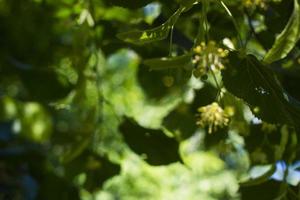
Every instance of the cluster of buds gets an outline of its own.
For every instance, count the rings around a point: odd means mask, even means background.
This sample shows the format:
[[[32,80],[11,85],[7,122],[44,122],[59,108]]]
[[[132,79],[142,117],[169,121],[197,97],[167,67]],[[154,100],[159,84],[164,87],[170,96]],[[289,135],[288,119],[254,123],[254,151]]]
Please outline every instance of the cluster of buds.
[[[278,3],[282,1],[283,0],[242,0],[242,5],[247,8],[254,8],[258,7],[262,9],[266,9],[267,8],[267,4],[271,2],[273,2]]]
[[[207,45],[203,42],[199,45],[197,46],[193,49],[194,53],[193,64],[195,64],[195,68],[193,72],[194,76],[198,78],[207,74],[209,70],[215,71],[219,71],[223,69],[224,69],[224,58],[227,57],[228,53],[229,53],[228,50],[225,50],[221,48],[218,48],[215,42],[213,41],[209,41]]]
[[[277,130],[277,126],[274,124],[272,124],[264,122],[262,124],[261,130],[266,133],[270,133],[276,131]]]
[[[229,121],[229,117],[225,112],[219,105],[218,103],[214,102],[212,104],[202,107],[198,108],[198,112],[199,112],[196,124],[203,128],[208,127],[208,132],[210,135],[213,131],[217,131],[218,128],[223,128],[223,127],[228,125]]]
[[[242,4],[243,4],[244,7],[249,8],[258,7],[264,9],[266,8],[266,0],[243,0]]]

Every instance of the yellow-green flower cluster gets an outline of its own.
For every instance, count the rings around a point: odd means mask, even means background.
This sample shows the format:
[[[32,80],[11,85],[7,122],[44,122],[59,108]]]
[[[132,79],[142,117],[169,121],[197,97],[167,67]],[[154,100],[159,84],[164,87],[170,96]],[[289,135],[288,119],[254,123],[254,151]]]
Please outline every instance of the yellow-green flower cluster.
[[[219,104],[215,102],[211,104],[203,107],[198,108],[198,112],[199,112],[198,118],[196,124],[203,128],[208,127],[208,132],[210,135],[213,131],[217,131],[218,128],[223,128],[223,127],[228,125],[229,121],[229,117],[219,105]]]
[[[227,56],[229,52],[228,51],[218,47],[214,41],[209,41],[208,44],[207,44],[203,42],[201,44],[197,46],[193,49],[194,53],[194,55],[193,62],[196,66],[193,72],[194,76],[196,77],[200,77],[207,74],[209,70],[215,71],[219,71],[223,69],[224,69],[223,60]]]

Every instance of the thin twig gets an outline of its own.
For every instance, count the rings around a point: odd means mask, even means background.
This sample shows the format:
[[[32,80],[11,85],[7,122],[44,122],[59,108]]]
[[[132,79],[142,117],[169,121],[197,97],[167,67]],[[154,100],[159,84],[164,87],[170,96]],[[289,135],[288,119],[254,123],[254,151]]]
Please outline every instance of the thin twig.
[[[238,26],[237,22],[233,16],[231,12],[224,2],[221,0],[219,0],[220,3],[223,7],[229,16],[232,21],[235,28],[237,32],[238,39],[240,46],[240,47],[244,47],[244,46],[241,35],[240,34],[239,26]]]
[[[170,30],[170,38],[169,51],[169,57],[173,56],[172,55],[172,49],[173,37],[173,33],[174,25],[173,25]]]
[[[216,77],[213,71],[209,65],[209,71],[210,71],[215,82],[218,89],[218,91],[216,96],[216,100],[219,101],[218,97],[219,98],[221,94],[221,89],[222,89],[219,83],[218,82]]]
[[[261,41],[260,37],[259,36],[256,32],[252,22],[251,17],[247,9],[244,9],[244,12],[246,15],[247,20],[251,33],[250,33],[248,38],[247,39],[246,44],[247,44],[251,37],[253,35],[256,40],[261,44],[262,44]],[[265,50],[267,49],[262,45],[262,46],[264,49]]]

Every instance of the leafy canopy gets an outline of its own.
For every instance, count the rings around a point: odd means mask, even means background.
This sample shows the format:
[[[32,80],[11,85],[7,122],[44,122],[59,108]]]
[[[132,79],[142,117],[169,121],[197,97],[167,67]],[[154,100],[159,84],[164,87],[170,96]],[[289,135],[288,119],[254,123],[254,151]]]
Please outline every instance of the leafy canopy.
[[[0,199],[73,199],[91,200],[96,199],[112,200],[117,199],[173,200],[192,199],[218,200],[223,199],[299,199],[299,173],[300,79],[300,21],[299,0],[133,0],[30,0],[26,1],[2,0],[0,4],[0,148]]]

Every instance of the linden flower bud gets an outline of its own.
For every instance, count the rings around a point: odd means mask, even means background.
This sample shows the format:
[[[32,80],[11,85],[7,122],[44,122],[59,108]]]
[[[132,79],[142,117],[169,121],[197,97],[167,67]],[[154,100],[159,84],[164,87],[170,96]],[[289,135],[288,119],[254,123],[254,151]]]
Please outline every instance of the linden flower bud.
[[[194,48],[194,52],[200,54],[202,50],[201,46],[198,46]]]
[[[228,125],[229,121],[229,119],[222,108],[218,105],[219,104],[215,102],[211,104],[203,107],[198,108],[198,112],[200,113],[198,116],[198,118],[196,124],[203,128],[208,126],[208,133],[210,134],[214,131],[215,131],[219,128],[221,128]]]
[[[277,130],[277,126],[274,124],[272,124],[264,122],[263,121],[261,129],[263,132],[270,133]]]
[[[267,0],[243,0],[243,2],[242,2],[244,6],[248,8],[253,7],[259,7],[263,9],[264,9],[266,8],[266,4]]]
[[[215,41],[209,41],[207,45],[203,42],[201,42],[201,44],[197,46],[193,49],[194,53],[195,53],[193,61],[192,61],[196,66],[193,73],[195,77],[200,77],[208,73],[209,70],[215,71],[219,71],[225,68],[222,62],[225,57],[227,57],[228,53],[229,53],[228,50],[225,50],[221,48],[218,48]]]

